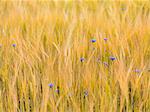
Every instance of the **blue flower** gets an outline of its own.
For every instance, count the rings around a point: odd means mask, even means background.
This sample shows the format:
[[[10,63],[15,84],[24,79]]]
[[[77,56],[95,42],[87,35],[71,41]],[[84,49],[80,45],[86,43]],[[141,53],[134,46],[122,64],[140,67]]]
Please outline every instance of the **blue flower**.
[[[13,47],[16,47],[16,44],[12,44]]]
[[[96,39],[91,39],[91,42],[94,43],[96,42]]]
[[[140,70],[138,69],[133,70],[137,73],[140,73]]]
[[[83,57],[79,59],[81,60],[79,61],[84,62],[85,59]]]
[[[109,38],[104,38],[105,41],[109,40],[107,39]]]
[[[50,83],[48,86],[51,88],[53,88],[54,84]]]
[[[110,56],[110,58],[112,61],[116,60],[116,58],[112,56]]]
[[[57,89],[54,91],[59,94],[61,92],[59,91],[61,90]]]

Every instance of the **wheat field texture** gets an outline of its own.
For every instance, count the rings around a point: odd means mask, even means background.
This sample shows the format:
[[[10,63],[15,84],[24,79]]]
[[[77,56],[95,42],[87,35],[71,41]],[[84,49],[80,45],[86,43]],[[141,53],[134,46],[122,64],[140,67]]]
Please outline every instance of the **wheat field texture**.
[[[150,2],[146,1],[92,1],[0,1],[0,112],[150,112]]]

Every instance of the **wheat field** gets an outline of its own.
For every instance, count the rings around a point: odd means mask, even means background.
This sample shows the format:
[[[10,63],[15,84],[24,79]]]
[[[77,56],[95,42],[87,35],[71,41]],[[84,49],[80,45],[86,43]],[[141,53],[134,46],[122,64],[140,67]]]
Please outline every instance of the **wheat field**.
[[[112,1],[108,0],[100,1],[71,1],[54,1],[19,1],[10,1],[0,1],[0,112],[150,112],[150,1]]]

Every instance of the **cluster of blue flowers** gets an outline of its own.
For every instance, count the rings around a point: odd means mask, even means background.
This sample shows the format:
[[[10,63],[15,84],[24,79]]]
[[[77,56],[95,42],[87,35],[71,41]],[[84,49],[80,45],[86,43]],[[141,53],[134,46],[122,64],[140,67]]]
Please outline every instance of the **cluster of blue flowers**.
[[[91,42],[94,43],[96,42],[96,39],[91,39]],[[104,38],[105,41],[109,40],[107,39],[109,38]]]
[[[54,84],[53,83],[49,83],[48,85],[50,89],[54,88]],[[57,89],[55,91],[58,95],[60,92],[60,90],[58,86]]]
[[[115,61],[116,59],[116,57],[112,56],[111,56],[108,58],[112,61]],[[83,58],[82,56],[80,59],[81,62],[84,62],[85,60],[84,56]],[[96,39],[91,39],[92,44],[93,43],[96,43]],[[109,38],[104,38],[105,43],[108,39]],[[106,65],[106,62],[104,62],[104,65],[108,66],[108,62]]]

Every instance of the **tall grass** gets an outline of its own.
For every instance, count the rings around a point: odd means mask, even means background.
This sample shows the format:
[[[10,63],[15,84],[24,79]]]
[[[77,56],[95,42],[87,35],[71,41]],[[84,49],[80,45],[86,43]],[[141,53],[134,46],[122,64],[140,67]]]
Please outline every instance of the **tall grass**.
[[[125,2],[99,1],[101,2],[83,1],[32,1],[1,1],[0,4],[0,112],[150,112],[150,2],[131,1]],[[92,41],[93,38],[96,42]]]

